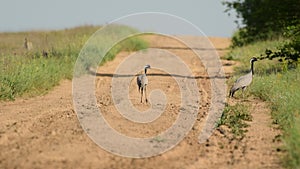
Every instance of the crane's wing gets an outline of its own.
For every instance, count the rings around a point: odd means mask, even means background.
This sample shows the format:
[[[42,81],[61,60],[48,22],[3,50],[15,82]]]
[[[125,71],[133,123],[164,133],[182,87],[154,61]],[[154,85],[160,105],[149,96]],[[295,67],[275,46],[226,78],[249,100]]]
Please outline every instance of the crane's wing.
[[[142,84],[141,83],[142,79],[142,75],[139,75],[137,78],[137,84],[139,88],[140,91],[140,89]]]
[[[247,74],[243,76],[242,76],[236,80],[231,90],[236,90],[243,87],[250,85],[252,81],[252,74],[251,72]]]

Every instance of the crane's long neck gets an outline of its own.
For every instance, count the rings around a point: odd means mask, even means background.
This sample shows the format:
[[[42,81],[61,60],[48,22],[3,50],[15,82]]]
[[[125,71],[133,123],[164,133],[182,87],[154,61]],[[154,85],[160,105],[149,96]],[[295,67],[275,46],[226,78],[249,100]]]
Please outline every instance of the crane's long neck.
[[[147,68],[145,68],[144,71],[145,75],[147,72]]]
[[[255,62],[251,61],[251,72],[253,76],[254,74],[254,65],[253,67],[254,63]]]

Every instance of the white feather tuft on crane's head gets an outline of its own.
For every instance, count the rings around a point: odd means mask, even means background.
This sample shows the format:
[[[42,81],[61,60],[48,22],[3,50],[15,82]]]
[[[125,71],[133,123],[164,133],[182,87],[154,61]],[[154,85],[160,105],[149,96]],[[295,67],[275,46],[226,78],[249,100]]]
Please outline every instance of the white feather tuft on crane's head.
[[[149,64],[145,65],[144,69],[145,68],[146,69],[150,69],[151,67]]]
[[[250,61],[250,63],[252,63],[256,61],[257,61],[259,60],[255,57],[252,57]]]

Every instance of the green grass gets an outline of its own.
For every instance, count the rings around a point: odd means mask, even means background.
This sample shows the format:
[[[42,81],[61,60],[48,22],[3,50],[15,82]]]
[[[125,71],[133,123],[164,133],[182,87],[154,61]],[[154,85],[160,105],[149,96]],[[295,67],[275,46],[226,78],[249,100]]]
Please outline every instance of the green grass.
[[[235,60],[240,62],[242,66],[236,67],[236,75],[240,75],[243,74],[250,69],[250,64],[249,62],[252,57],[257,57],[257,58],[261,57],[261,54],[264,54],[265,50],[268,49],[276,49],[276,47],[282,45],[284,41],[280,40],[275,40],[277,41],[264,41],[255,43],[245,46],[237,48],[232,49],[225,57],[231,60]],[[279,71],[283,71],[281,66],[277,60],[269,61],[271,60],[259,60],[261,61],[255,63],[255,73],[260,74],[266,74],[275,73]]]
[[[91,35],[101,27],[94,26],[83,26],[69,29],[54,31],[39,31],[10,33],[0,33],[0,100],[13,100],[17,97],[24,96],[34,96],[46,93],[63,79],[72,79],[73,75],[73,69],[77,58],[82,48]],[[138,37],[130,37],[117,44],[107,52],[103,60],[102,64],[113,59],[118,52],[123,51],[133,51],[147,48],[147,43],[142,39]],[[33,50],[29,51],[26,51],[23,46],[25,36],[33,43]],[[139,32],[136,30],[127,26],[116,25],[121,31],[117,33],[130,32]],[[105,38],[109,41],[111,37],[117,36],[115,32],[109,32]],[[46,51],[48,54],[47,58],[43,56],[42,51]],[[97,50],[106,44],[97,44]],[[84,70],[89,65],[85,65]]]
[[[237,103],[236,105],[226,105],[224,109],[223,113],[217,125],[219,126],[224,125],[228,126],[230,128],[231,132],[236,139],[241,139],[245,136],[245,132],[247,131],[246,127],[249,125],[245,122],[247,121],[251,121],[252,120],[252,116],[250,114],[246,105],[241,103]]]
[[[287,152],[283,162],[287,168],[300,168],[300,68],[288,70],[283,62],[281,63],[275,60],[261,60],[255,63],[255,75],[252,83],[248,89],[249,94],[253,95],[269,103],[272,112],[271,113],[274,123],[278,124],[282,128],[283,134],[282,138],[286,152]],[[236,75],[240,75],[244,73],[250,68],[249,61],[252,56],[256,56],[258,57],[263,54],[266,48],[271,49],[282,44],[282,41],[265,41],[263,42],[259,42],[243,47],[234,49],[229,53],[228,57],[231,57],[241,62],[241,66],[236,69]]]
[[[274,123],[279,124],[284,132],[283,140],[288,153],[284,161],[286,165],[290,168],[300,168],[300,104],[300,68],[299,68],[285,72],[273,74],[266,76],[256,77],[255,81],[252,86],[250,92],[264,100],[269,101],[272,112],[272,115]]]
[[[70,79],[72,72],[72,64],[70,63],[75,62],[66,58],[62,59],[56,58],[47,59],[41,58],[32,59],[28,60],[29,59],[14,56],[14,58],[10,59],[10,63],[8,65],[4,65],[5,70],[1,72],[0,94],[0,99],[3,100],[9,99],[12,100],[16,97],[21,96],[26,93],[32,96],[39,94],[45,93],[53,87],[58,84],[61,79]]]

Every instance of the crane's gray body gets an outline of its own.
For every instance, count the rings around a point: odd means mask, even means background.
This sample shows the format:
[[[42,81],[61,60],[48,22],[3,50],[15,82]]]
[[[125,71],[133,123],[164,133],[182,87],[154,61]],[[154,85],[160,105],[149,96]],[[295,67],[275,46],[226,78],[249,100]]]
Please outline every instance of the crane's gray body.
[[[246,88],[246,87],[250,85],[252,81],[254,72],[253,67],[253,63],[258,60],[257,59],[253,57],[250,61],[251,67],[250,72],[243,76],[242,76],[236,80],[231,89],[230,88],[230,92],[229,97],[233,97],[235,92],[240,89],[243,89],[243,92]]]
[[[139,75],[137,78],[137,82],[139,89],[139,91],[143,90],[144,88],[148,83],[148,79],[146,75],[147,74],[141,74],[143,75]]]
[[[244,88],[250,85],[252,81],[252,72],[249,72],[249,73],[245,75],[240,77],[240,78],[236,80],[230,91],[231,92],[233,92],[239,90],[240,88]]]
[[[148,102],[147,97],[146,88],[148,84],[148,79],[146,75],[147,71],[147,69],[151,68],[150,65],[146,65],[144,68],[144,74],[142,74],[137,77],[137,81],[138,89],[141,94],[141,104],[142,102],[143,92],[145,92],[145,98],[146,102]]]

